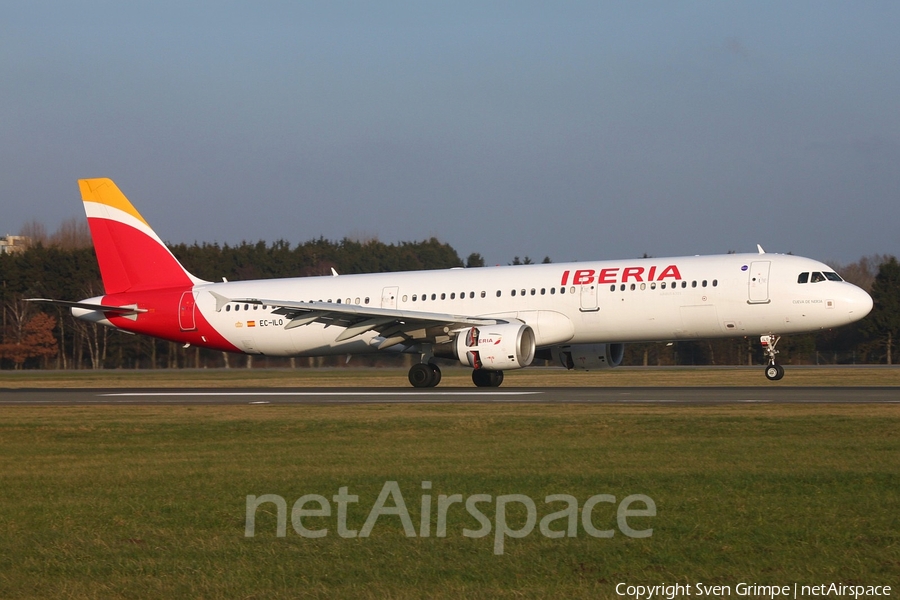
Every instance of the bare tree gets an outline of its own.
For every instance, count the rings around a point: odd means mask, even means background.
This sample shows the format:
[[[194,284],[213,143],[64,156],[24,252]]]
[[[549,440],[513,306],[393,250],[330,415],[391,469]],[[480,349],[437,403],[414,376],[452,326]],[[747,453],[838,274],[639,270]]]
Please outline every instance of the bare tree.
[[[83,218],[72,217],[63,221],[57,230],[49,239],[49,244],[68,250],[90,247],[92,244],[89,227],[85,219]]]
[[[18,235],[29,238],[32,244],[46,244],[49,239],[45,225],[35,219],[32,219],[24,224],[20,230]]]

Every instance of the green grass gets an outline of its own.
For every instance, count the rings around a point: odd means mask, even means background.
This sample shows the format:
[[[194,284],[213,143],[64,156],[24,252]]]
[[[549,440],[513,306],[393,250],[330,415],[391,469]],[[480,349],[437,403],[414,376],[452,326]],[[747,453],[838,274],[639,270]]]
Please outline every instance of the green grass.
[[[224,369],[57,371],[0,371],[0,388],[95,387],[397,387],[408,387],[407,368],[349,368],[312,369]],[[762,366],[752,367],[679,367],[674,368],[626,367],[602,371],[567,371],[561,368],[530,368],[505,372],[504,387],[601,387],[636,386],[900,386],[900,367],[866,366],[838,367],[787,367],[784,379],[778,382],[770,382],[764,377]],[[443,366],[442,387],[472,387],[471,370],[457,366]]]
[[[0,408],[0,597],[139,598],[449,597],[615,597],[615,583],[815,583],[835,581],[897,585],[900,571],[900,406],[843,406],[635,407],[572,405],[468,405],[267,406]],[[258,512],[255,538],[244,537],[246,495],[279,494],[290,505],[303,494],[314,493],[330,498],[344,485],[361,500],[350,508],[349,527],[359,530],[385,481],[398,481],[417,529],[422,480],[432,481],[433,506],[438,494],[524,494],[536,500],[540,517],[562,506],[545,507],[543,497],[556,493],[574,494],[580,504],[593,494],[647,494],[657,503],[657,517],[633,519],[637,528],[653,527],[651,538],[592,539],[580,527],[576,538],[548,539],[537,533],[506,541],[504,555],[493,554],[493,536],[470,540],[460,532],[478,525],[458,504],[450,512],[447,538],[406,538],[397,517],[381,517],[370,538],[342,539],[334,533],[334,518],[307,519],[309,526],[330,528],[325,539],[302,538],[289,527],[286,538],[276,537],[272,504]],[[615,507],[598,504],[596,526],[615,527]],[[510,523],[519,526],[522,514],[514,513]]]

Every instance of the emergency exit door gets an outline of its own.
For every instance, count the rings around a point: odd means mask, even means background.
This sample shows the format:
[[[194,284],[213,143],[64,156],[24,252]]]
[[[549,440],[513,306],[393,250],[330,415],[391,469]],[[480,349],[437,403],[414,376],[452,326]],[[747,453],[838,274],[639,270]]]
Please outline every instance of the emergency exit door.
[[[196,330],[195,314],[196,306],[194,295],[192,291],[187,291],[182,294],[179,306],[179,324],[182,331],[192,331]]]

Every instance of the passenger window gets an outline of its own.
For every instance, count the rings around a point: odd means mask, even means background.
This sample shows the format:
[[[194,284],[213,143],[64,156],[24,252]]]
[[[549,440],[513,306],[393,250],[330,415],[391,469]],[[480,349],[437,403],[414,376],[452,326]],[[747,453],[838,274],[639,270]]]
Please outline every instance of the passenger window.
[[[511,291],[511,296],[516,296],[516,290],[514,289],[512,290]]]
[[[714,287],[717,287],[717,280],[714,279],[712,283],[713,288]]]
[[[526,295],[526,290],[524,289],[521,290],[521,295],[524,296]]]
[[[656,288],[656,283],[654,282],[652,282],[650,288],[651,286],[651,290],[655,290]]]
[[[703,280],[702,283],[702,287],[707,287],[707,280]]]
[[[413,302],[417,301],[417,295],[415,294],[412,295],[412,300]]]
[[[555,295],[556,291],[556,287],[550,289],[550,291],[551,295]]]
[[[545,295],[546,293],[546,288],[542,288],[540,293],[542,294],[540,295]]]
[[[446,293],[442,293],[440,297],[442,301],[446,299]]]
[[[612,284],[610,287],[610,291],[613,292],[615,292],[616,287],[615,284]]]
[[[661,289],[666,289],[666,282],[662,282],[660,285]]]
[[[404,303],[407,302],[408,298],[407,295],[403,295],[402,300]],[[359,304],[358,298],[357,300],[357,304]]]
[[[641,283],[640,288],[642,291],[645,290],[646,290],[646,285],[645,283]]]
[[[575,292],[575,287],[571,285],[569,290],[571,294],[574,294]]]
[[[369,297],[366,297],[364,300],[365,304],[367,304],[368,305],[370,300]]]
[[[633,282],[630,286],[630,290],[633,291],[634,291],[636,287],[634,283]]]
[[[696,288],[697,286],[697,281],[695,280],[693,281],[692,282],[692,288]]]
[[[455,291],[454,293],[451,293],[450,299],[453,300],[455,299],[456,295]]]
[[[798,280],[798,284],[803,284],[808,283],[809,279],[809,272],[804,272],[799,275]]]
[[[532,288],[530,293],[531,293],[532,296],[536,294],[536,292],[535,288]]]
[[[501,291],[499,290],[497,290],[496,295],[497,297],[501,297]]]
[[[566,293],[566,289],[565,287],[561,287],[560,290],[560,294],[564,294]]]
[[[625,284],[621,284],[620,289],[620,291],[625,291],[626,287],[626,285]]]
[[[431,300],[436,300],[436,295],[437,294],[433,293],[431,295]]]
[[[682,281],[682,285],[681,286],[682,288],[686,288],[687,287],[687,283],[686,281]]]
[[[226,312],[230,312],[231,308],[231,305],[226,305]]]

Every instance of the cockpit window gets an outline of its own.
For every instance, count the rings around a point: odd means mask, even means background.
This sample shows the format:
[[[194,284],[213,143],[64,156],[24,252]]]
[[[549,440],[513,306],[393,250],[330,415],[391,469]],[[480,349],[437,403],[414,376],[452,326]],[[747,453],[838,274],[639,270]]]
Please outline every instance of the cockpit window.
[[[804,272],[799,275],[798,280],[798,284],[803,284],[808,283],[809,279],[809,272]]]
[[[837,273],[833,272],[824,272],[824,276],[830,281],[843,281],[842,279]]]
[[[811,278],[811,283],[815,283],[823,281],[825,281],[825,276],[820,272],[813,272]]]

